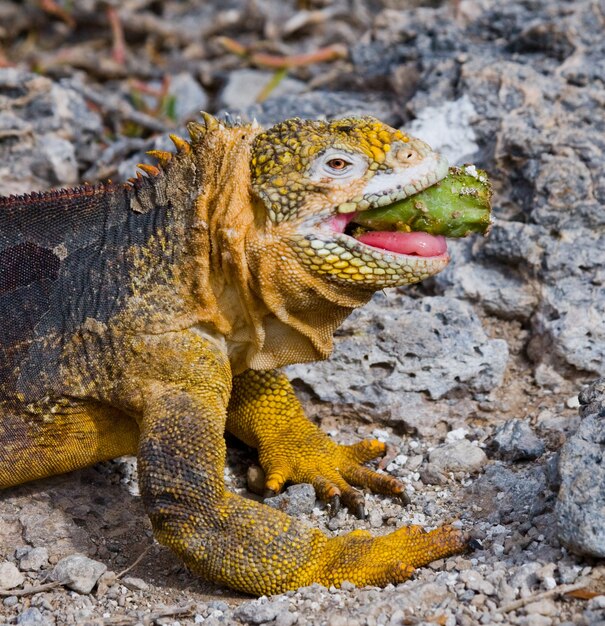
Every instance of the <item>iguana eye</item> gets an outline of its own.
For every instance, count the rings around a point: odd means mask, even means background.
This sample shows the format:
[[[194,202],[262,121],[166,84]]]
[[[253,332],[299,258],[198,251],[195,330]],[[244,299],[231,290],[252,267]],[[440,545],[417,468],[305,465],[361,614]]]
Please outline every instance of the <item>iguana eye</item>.
[[[327,165],[334,170],[342,171],[352,164],[341,158],[333,158],[327,162]]]
[[[311,165],[309,172],[310,179],[315,180],[322,181],[322,184],[330,184],[333,180],[335,184],[342,184],[347,181],[363,176],[368,167],[368,159],[364,154],[353,151],[347,151],[339,148],[329,147],[326,151],[317,158]]]

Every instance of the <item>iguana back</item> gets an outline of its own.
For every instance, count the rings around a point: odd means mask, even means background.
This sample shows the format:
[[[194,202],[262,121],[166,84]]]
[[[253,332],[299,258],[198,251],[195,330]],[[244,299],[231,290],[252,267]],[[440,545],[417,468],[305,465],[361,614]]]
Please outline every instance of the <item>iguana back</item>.
[[[129,246],[144,244],[166,214],[159,206],[152,216],[131,210],[130,203],[135,190],[132,186],[120,184],[101,185],[45,193],[0,198],[0,315],[3,331],[0,335],[0,398],[15,398],[20,392],[28,402],[48,393],[48,385],[52,387],[62,341],[90,318],[102,323],[115,316],[129,291],[128,270],[125,251]]]

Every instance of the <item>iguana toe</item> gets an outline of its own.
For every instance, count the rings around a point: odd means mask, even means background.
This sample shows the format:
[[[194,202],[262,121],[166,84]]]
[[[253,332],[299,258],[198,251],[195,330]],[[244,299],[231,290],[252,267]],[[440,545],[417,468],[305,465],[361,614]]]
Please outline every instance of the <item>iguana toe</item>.
[[[461,531],[446,525],[426,533],[420,526],[410,526],[401,528],[385,536],[374,537],[366,531],[356,531],[330,539],[326,545],[320,581],[322,584],[339,586],[345,579],[357,585],[383,585],[402,582],[409,578],[417,567],[421,567],[435,560],[464,551],[469,545],[469,538]]]

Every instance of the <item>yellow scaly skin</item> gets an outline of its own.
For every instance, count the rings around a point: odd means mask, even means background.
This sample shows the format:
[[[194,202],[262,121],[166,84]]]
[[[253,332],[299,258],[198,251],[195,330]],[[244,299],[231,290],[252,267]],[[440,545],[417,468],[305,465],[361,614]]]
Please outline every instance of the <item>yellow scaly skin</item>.
[[[126,190],[117,186],[61,192],[58,196],[8,199],[7,210],[20,210],[46,201],[71,210],[78,203],[100,203],[101,213],[126,201],[139,241],[149,214],[153,228],[143,243],[125,242],[123,252],[111,249],[102,271],[118,271],[129,287],[110,302],[111,315],[103,317],[105,303],[97,297],[94,310],[72,316],[62,335],[50,328],[45,335],[0,348],[2,363],[17,358],[0,395],[0,487],[10,486],[137,451],[142,496],[157,539],[175,551],[194,570],[209,579],[254,594],[277,593],[314,582],[338,586],[346,579],[358,585],[383,585],[408,579],[414,568],[465,549],[467,542],[462,533],[446,526],[425,534],[419,527],[404,528],[380,538],[360,530],[333,539],[280,512],[227,492],[223,483],[226,428],[259,451],[268,490],[277,492],[287,482],[310,481],[322,498],[361,513],[362,497],[351,484],[403,498],[403,485],[362,465],[385,451],[382,444],[371,440],[352,446],[337,445],[307,419],[286,378],[273,369],[287,364],[326,358],[332,350],[332,334],[348,314],[380,288],[414,283],[443,269],[448,256],[425,258],[387,253],[364,245],[331,225],[334,216],[399,199],[431,185],[447,173],[447,165],[424,144],[370,118],[353,118],[330,123],[290,120],[264,131],[253,125],[224,127],[208,115],[204,125],[190,124],[191,142],[174,137],[177,153],[154,152],[160,165],[142,168],[149,175]],[[52,250],[69,260],[70,248],[55,245]]]

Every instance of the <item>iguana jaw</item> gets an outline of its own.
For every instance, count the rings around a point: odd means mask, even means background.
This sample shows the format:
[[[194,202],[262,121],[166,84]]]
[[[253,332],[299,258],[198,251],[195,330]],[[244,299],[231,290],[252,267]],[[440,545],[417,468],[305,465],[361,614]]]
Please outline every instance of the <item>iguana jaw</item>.
[[[445,239],[424,233],[390,233],[366,232],[360,241],[349,228],[358,212],[377,207],[381,207],[404,199],[422,191],[445,177],[448,172],[448,161],[436,152],[428,151],[423,159],[417,166],[389,173],[375,175],[364,188],[363,193],[347,202],[334,207],[330,213],[309,218],[298,226],[295,246],[305,264],[312,271],[329,276],[331,280],[378,289],[388,286],[398,286],[418,282],[441,271],[449,261]]]

